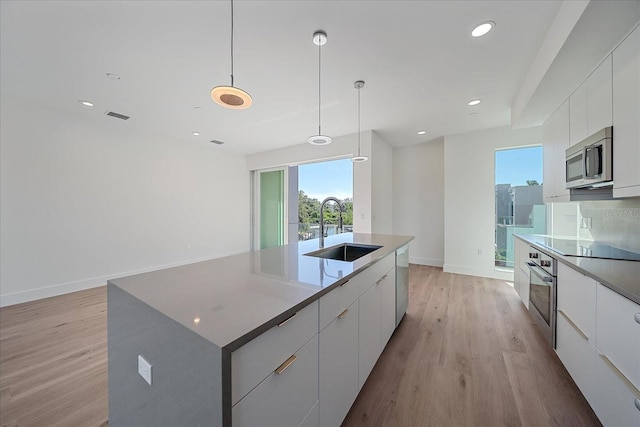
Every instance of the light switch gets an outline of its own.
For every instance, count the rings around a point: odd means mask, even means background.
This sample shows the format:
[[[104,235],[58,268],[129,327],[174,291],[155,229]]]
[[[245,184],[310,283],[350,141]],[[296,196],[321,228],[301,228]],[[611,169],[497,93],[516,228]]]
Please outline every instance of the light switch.
[[[152,384],[152,365],[140,355],[138,355],[138,372],[141,377],[150,385]]]

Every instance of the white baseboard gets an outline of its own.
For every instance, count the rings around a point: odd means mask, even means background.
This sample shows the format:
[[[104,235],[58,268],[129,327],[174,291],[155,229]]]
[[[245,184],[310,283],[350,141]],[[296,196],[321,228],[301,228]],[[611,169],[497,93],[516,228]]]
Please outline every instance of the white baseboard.
[[[206,257],[146,268],[85,279],[77,281],[58,284],[6,294],[0,294],[0,307],[4,307],[51,297],[88,289],[106,285],[108,280],[137,274],[199,262],[239,254],[247,251],[242,250],[223,254],[212,257]]]
[[[410,255],[409,260],[410,263],[415,264],[430,266],[437,267],[443,267],[444,262],[443,260],[435,259],[420,257],[415,257]]]
[[[472,268],[464,266],[446,264],[442,267],[444,272],[473,276],[483,277],[512,282],[513,280],[513,271],[497,270],[492,268],[486,269],[482,269]]]

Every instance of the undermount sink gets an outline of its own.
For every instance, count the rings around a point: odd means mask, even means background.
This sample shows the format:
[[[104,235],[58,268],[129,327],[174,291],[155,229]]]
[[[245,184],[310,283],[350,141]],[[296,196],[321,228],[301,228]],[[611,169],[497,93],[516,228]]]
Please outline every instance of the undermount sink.
[[[352,262],[382,247],[383,246],[356,244],[345,243],[305,254],[303,255],[329,259]]]

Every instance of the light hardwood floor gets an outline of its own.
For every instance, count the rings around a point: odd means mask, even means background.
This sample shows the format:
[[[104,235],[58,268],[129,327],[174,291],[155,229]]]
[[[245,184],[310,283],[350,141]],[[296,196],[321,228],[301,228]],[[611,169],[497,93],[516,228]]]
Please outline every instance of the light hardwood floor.
[[[598,420],[555,355],[538,332],[512,287],[501,281],[444,273],[438,268],[410,265],[410,302],[407,314],[386,348],[342,426],[582,426],[599,425]],[[89,290],[0,309],[0,425],[5,426],[107,426],[106,287]]]

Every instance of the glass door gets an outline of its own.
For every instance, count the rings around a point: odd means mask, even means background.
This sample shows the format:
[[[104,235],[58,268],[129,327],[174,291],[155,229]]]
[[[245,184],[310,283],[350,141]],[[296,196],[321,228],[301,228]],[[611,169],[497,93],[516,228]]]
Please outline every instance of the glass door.
[[[279,246],[285,244],[287,237],[287,194],[285,185],[287,182],[287,168],[279,168],[275,169],[262,170],[254,172],[254,201],[253,232],[252,245],[253,249],[262,249],[274,246]]]

